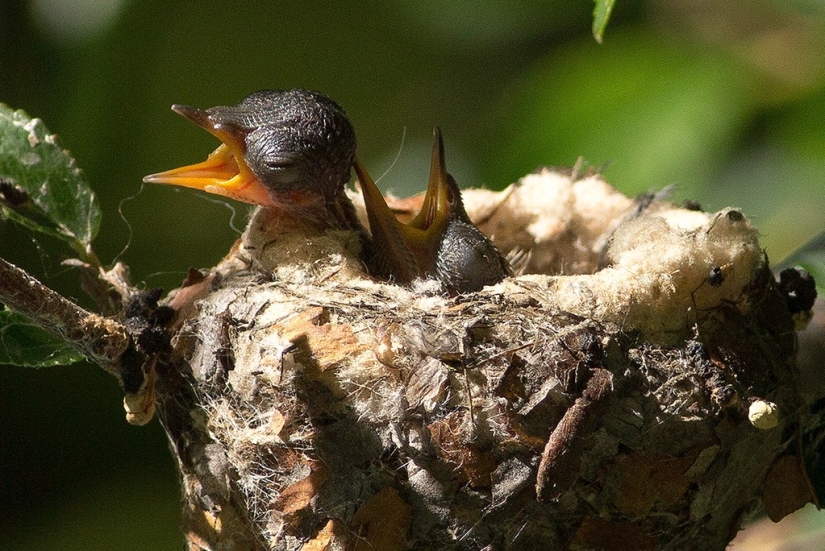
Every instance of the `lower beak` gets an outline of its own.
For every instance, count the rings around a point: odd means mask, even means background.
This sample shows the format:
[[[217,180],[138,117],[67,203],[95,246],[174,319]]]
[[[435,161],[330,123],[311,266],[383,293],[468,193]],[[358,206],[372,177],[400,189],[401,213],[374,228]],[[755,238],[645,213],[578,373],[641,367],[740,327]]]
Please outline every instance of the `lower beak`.
[[[431,167],[427,189],[420,212],[410,222],[410,226],[429,231],[443,231],[453,207],[451,196],[452,191],[458,192],[457,184],[447,172],[446,167],[443,141],[440,128],[436,127],[433,133],[433,149],[431,159]]]
[[[419,274],[418,263],[408,243],[410,236],[410,227],[399,222],[388,206],[380,191],[359,160],[355,159],[354,166],[364,199],[373,245],[372,258],[369,263],[373,269],[378,271],[377,276],[391,279],[400,284],[407,284],[413,281]]]

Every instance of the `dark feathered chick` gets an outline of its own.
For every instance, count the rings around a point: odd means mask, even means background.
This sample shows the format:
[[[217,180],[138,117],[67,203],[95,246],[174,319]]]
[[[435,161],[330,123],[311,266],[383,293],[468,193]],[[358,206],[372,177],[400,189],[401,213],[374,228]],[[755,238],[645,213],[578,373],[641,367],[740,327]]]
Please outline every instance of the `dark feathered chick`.
[[[458,185],[446,169],[441,131],[435,128],[430,173],[426,194],[420,212],[407,224],[400,223],[387,206],[380,192],[360,162],[356,160],[355,168],[364,194],[370,228],[375,243],[382,245],[374,249],[375,257],[370,261],[377,273],[405,285],[417,278],[436,278],[451,293],[471,292],[499,282],[511,273],[509,265],[492,243],[470,220],[465,210]]]
[[[341,107],[323,94],[305,90],[262,90],[248,96],[235,106],[218,106],[203,110],[183,105],[174,105],[172,109],[207,130],[223,142],[205,161],[145,177],[144,182],[178,185],[197,189],[301,216],[322,226],[358,229],[353,207],[343,191],[349,179],[355,155],[356,139],[352,125]]]
[[[148,176],[143,181],[191,187],[276,210],[319,227],[354,230],[360,232],[364,244],[363,259],[371,273],[400,284],[407,284],[418,278],[437,278],[450,293],[470,292],[498,282],[509,274],[509,267],[490,241],[470,221],[464,209],[459,188],[446,170],[441,132],[436,128],[429,183],[421,211],[409,224],[402,224],[395,217],[364,168],[355,158],[356,140],[353,128],[342,108],[323,94],[304,90],[263,90],[252,94],[235,106],[219,106],[203,110],[181,105],[173,105],[173,110],[191,120],[224,142],[203,162]],[[371,233],[369,237],[357,220],[353,206],[344,191],[354,164],[361,182]]]

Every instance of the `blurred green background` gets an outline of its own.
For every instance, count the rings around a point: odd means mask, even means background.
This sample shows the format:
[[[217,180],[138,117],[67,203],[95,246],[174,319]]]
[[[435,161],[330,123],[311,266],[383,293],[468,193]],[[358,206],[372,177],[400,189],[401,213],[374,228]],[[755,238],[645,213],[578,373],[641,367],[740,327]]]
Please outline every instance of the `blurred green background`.
[[[130,265],[134,281],[168,290],[178,285],[188,268],[213,266],[228,249],[245,220],[248,207],[214,200],[197,192],[162,186],[141,187],[143,175],[202,160],[218,141],[168,109],[173,102],[203,107],[234,103],[256,89],[306,87],[325,92],[345,107],[358,132],[359,154],[381,186],[403,196],[424,189],[433,125],[444,130],[448,166],[461,185],[501,188],[540,165],[572,165],[580,156],[628,195],[676,184],[675,200],[697,199],[707,211],[731,205],[742,207],[760,228],[768,255],[776,262],[825,227],[825,4],[817,0],[619,0],[601,46],[590,35],[593,4],[587,0],[454,1],[366,0],[356,3],[145,0],[1,0],[0,5],[0,101],[44,119],[85,170],[103,206],[104,222],[94,247],[105,263],[119,259]],[[42,370],[0,369],[0,549],[180,549],[177,482],[174,465],[158,423],[133,428],[125,423],[119,387],[97,367],[82,364]],[[0,254],[38,275],[58,290],[88,305],[73,271],[60,265],[63,250],[48,240],[0,222]]]

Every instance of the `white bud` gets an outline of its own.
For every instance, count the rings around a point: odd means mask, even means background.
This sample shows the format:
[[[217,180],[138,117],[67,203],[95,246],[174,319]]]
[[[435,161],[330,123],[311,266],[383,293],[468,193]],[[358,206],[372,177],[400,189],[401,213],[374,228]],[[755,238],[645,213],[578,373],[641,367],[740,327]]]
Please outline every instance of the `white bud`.
[[[774,428],[778,424],[779,416],[778,406],[774,403],[763,400],[756,400],[749,407],[748,417],[753,426],[759,429],[765,430]]]

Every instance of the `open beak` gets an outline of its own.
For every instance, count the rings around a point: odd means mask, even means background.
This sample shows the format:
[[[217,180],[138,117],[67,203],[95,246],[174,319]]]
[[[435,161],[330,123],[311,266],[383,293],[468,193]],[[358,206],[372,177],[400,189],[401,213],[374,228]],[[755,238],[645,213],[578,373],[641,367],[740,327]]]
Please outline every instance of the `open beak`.
[[[244,161],[244,148],[243,137],[216,126],[212,121],[206,111],[183,105],[173,105],[172,110],[205,129],[224,142],[202,162],[146,176],[143,182],[175,185],[198,189],[244,202],[266,206],[273,206],[273,202],[266,189],[251,171]]]
[[[408,284],[416,278],[435,275],[435,265],[439,251],[440,242],[446,230],[453,207],[453,194],[458,192],[457,186],[445,169],[444,150],[440,129],[436,128],[434,132],[433,154],[427,191],[420,211],[408,224],[401,223],[389,208],[381,193],[359,160],[355,160],[355,169],[363,193],[374,250],[374,258],[372,263],[381,273],[375,275],[390,278],[400,284]]]

